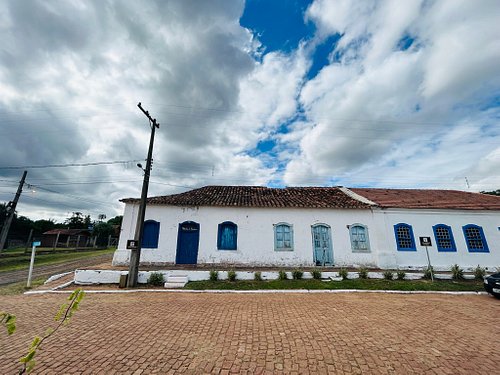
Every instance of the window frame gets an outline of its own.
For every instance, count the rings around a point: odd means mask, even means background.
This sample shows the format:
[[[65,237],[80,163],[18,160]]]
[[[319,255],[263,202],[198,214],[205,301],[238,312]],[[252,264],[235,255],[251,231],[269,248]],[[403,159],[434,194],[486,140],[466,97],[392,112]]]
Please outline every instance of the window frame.
[[[351,249],[353,253],[370,253],[371,251],[370,241],[369,239],[368,226],[360,223],[354,223],[348,226],[348,227],[351,246]],[[353,234],[352,230],[356,227],[359,227],[364,229],[365,241],[367,246],[366,249],[357,249],[354,247],[353,238]]]
[[[453,234],[452,228],[449,226],[445,224],[440,223],[433,226],[434,240],[435,238],[436,245],[438,252],[457,252],[457,249]],[[451,248],[445,248],[440,246],[440,243],[438,239],[437,230],[440,228],[444,228],[448,230],[451,246]]]
[[[394,230],[396,243],[397,247],[397,251],[416,251],[416,245],[412,227],[410,224],[404,223],[399,223],[394,225]],[[400,247],[399,241],[398,230],[398,229],[402,227],[405,227],[409,229],[409,233],[411,242],[411,246],[406,248],[404,247]]]
[[[484,232],[482,227],[475,224],[468,224],[462,227],[464,236],[464,238],[468,251],[468,252],[475,253],[489,253],[489,248],[485,237]],[[475,249],[470,247],[469,245],[467,233],[467,229],[469,229],[470,228],[474,228],[478,229],[480,238],[482,242],[483,246],[481,249]]]
[[[149,219],[144,221],[143,226],[143,230],[141,244],[141,248],[144,249],[158,249],[160,233],[160,222],[152,219]],[[144,244],[145,235],[145,228],[146,224],[155,224],[156,234],[155,242],[156,246],[151,246],[148,244]]]
[[[278,222],[280,223],[273,224],[274,238],[274,251],[283,251],[287,252],[290,251],[294,251],[294,239],[293,224],[292,224],[285,222]],[[289,227],[290,239],[290,248],[286,247],[278,247],[277,232],[278,234],[277,229],[281,226],[285,226]]]
[[[238,247],[238,225],[233,222],[229,221],[225,221],[223,222],[218,224],[217,245],[217,249],[223,251],[236,251]],[[222,245],[222,232],[224,227],[232,227],[234,230],[235,241],[234,242],[234,249],[233,247],[229,248],[223,248]]]

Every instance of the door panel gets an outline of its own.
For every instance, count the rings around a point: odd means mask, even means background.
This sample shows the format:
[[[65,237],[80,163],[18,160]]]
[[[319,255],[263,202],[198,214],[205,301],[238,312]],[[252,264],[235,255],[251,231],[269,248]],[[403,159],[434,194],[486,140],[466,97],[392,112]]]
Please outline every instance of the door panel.
[[[327,265],[333,265],[333,253],[330,232],[330,228],[325,225],[317,225],[312,228],[313,241],[314,253],[314,261],[316,265],[324,266]]]
[[[179,224],[177,245],[176,262],[178,264],[196,264],[197,260],[199,241],[199,233],[200,227],[198,223],[192,222],[186,222]]]

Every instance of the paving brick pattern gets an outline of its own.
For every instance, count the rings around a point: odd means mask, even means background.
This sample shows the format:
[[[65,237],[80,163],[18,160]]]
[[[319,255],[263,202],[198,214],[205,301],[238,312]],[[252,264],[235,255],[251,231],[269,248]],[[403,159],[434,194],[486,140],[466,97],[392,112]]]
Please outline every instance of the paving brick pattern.
[[[366,293],[333,294],[220,294],[135,293],[131,294],[88,294],[70,324],[48,340],[37,360],[36,374],[232,374],[236,373],[263,374],[499,374],[500,301],[488,296],[370,294]],[[41,333],[53,322],[51,318],[67,294],[0,297],[0,308],[18,315],[18,331],[11,337],[0,331],[0,374],[14,374],[19,367],[15,361],[27,347],[34,334]]]

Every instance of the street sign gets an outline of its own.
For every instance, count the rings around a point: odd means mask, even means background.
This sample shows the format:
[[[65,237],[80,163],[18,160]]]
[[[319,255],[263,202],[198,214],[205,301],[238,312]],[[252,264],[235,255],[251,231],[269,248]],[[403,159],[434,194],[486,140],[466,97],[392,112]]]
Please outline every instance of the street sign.
[[[35,241],[37,242],[33,242],[32,245],[33,246],[40,246],[41,244],[41,242],[39,241]]]
[[[430,237],[419,237],[421,247],[422,246],[432,246],[431,239]]]
[[[136,240],[127,240],[126,250],[127,249],[135,250],[138,249],[138,241]]]

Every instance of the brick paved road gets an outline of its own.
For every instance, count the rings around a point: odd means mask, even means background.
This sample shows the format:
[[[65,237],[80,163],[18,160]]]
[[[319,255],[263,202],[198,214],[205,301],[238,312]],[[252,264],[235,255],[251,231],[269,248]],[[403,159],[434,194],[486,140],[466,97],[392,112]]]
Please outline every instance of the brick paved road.
[[[47,342],[45,348],[39,355],[36,374],[87,374],[212,373],[227,374],[232,373],[361,374],[499,374],[500,352],[500,301],[487,296],[360,294],[203,294],[145,293],[141,294],[88,294],[79,311],[70,324]],[[33,335],[44,331],[65,295],[49,295],[0,297],[0,308],[18,315],[18,331],[11,337],[0,331],[0,374],[14,374],[17,367],[16,360],[28,345]]]

